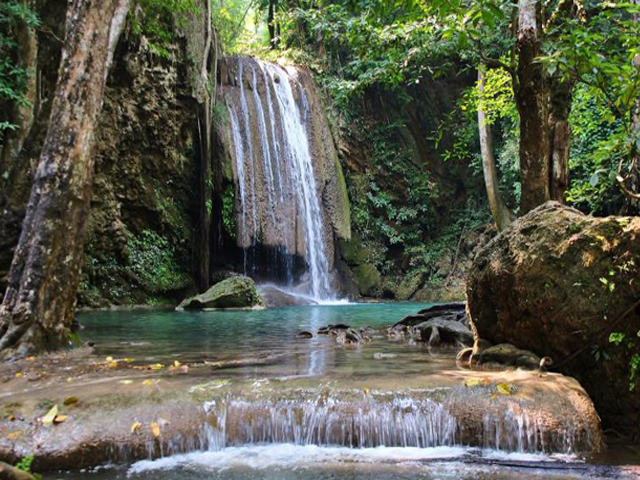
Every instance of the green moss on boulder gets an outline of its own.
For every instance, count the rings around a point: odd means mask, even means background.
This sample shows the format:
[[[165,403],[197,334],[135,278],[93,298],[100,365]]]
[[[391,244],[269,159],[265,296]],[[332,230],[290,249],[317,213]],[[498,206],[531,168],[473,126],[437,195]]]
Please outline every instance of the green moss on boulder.
[[[362,296],[374,296],[379,292],[382,282],[382,276],[374,264],[363,264],[353,269],[353,277],[359,291]]]
[[[263,302],[257,291],[255,283],[251,278],[244,276],[233,276],[216,284],[204,293],[186,299],[176,308],[179,310],[197,310],[214,308],[216,309],[239,308],[248,308],[263,307]]]

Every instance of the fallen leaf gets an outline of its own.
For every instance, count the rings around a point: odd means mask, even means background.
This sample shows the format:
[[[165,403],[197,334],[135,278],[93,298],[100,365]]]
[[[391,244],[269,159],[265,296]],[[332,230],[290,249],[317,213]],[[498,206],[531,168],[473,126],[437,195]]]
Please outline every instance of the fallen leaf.
[[[173,365],[176,368],[178,368],[182,365],[181,362],[180,362],[176,360]]]
[[[54,424],[58,424],[64,422],[68,417],[65,415],[56,415],[53,421]]]
[[[8,434],[7,437],[10,440],[16,440],[23,436],[25,431],[19,430]]]
[[[165,365],[158,363],[154,364],[149,367],[153,370],[159,370],[165,367],[163,366]]]
[[[497,388],[498,393],[505,395],[511,395],[512,392],[510,384],[503,382],[504,383],[499,383],[496,388]]]
[[[118,382],[124,385],[128,385],[133,383],[133,380],[127,379],[123,380],[121,380]]]
[[[80,401],[79,400],[77,397],[73,396],[66,398],[63,403],[66,406],[68,406],[76,404]]]
[[[23,373],[19,372],[18,371],[15,375],[16,378],[21,378],[23,377]]]
[[[55,418],[58,413],[58,407],[56,403],[49,411],[41,420],[43,425],[51,425],[53,422]]]
[[[66,380],[67,383],[69,383],[73,380],[72,377],[67,377]]]
[[[139,428],[141,427],[141,423],[137,421],[133,423],[130,430],[131,430],[131,433],[136,433]]]
[[[128,357],[123,359],[124,362],[129,363],[133,362],[135,360],[132,358]]]
[[[105,362],[111,362],[113,361],[113,357],[111,356],[107,356],[105,360],[107,361]]]
[[[482,381],[480,379],[476,378],[467,378],[466,380],[465,378],[464,385],[467,387],[472,387],[481,385]]]
[[[490,395],[490,399],[492,399],[492,400],[498,397],[498,394],[496,393],[491,393]]]
[[[143,386],[150,386],[157,385],[158,382],[160,382],[160,379],[146,379],[148,380],[144,380],[142,383]]]
[[[154,437],[157,438],[160,436],[160,427],[157,422],[152,422],[151,425],[152,432]]]
[[[11,421],[15,421],[15,416],[14,414],[10,414],[8,418],[10,422]]]
[[[27,356],[26,361],[31,362],[32,362],[36,360],[36,357],[32,356],[29,357],[28,358]]]

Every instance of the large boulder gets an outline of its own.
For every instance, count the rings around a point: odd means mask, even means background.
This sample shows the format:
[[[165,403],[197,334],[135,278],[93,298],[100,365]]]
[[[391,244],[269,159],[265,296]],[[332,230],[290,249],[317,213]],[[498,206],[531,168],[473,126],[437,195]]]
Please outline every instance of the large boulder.
[[[254,308],[263,306],[263,302],[257,291],[255,283],[251,278],[244,276],[233,276],[216,284],[204,293],[185,299],[177,308],[177,310],[225,309],[230,308]]]
[[[507,343],[553,358],[555,367],[578,378],[592,397],[605,425],[640,432],[640,383],[630,366],[639,353],[640,309],[638,303],[640,291],[640,217],[617,217],[595,218],[555,202],[548,202],[517,220],[512,227],[504,231],[479,252],[470,271],[467,287],[468,307],[475,336],[496,344]],[[624,336],[624,341],[615,343]]]
[[[360,295],[368,297],[373,297],[379,292],[382,281],[381,275],[375,265],[366,263],[359,266],[353,270],[353,278],[358,288]]]

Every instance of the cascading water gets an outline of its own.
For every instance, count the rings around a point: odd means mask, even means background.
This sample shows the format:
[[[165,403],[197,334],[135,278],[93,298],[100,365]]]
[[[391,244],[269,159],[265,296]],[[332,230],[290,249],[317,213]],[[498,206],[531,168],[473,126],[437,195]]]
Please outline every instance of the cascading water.
[[[328,258],[324,215],[309,137],[310,107],[303,85],[296,78],[296,73],[274,64],[252,61],[247,71],[249,83],[245,86],[245,61],[238,58],[239,93],[237,101],[228,101],[236,179],[239,216],[238,229],[238,243],[245,251],[245,272],[256,267],[247,257],[247,250],[277,237],[277,248],[287,253],[280,256],[289,284],[293,277],[292,254],[303,254],[308,273],[307,294],[315,300],[333,299],[330,265]],[[264,95],[260,93],[260,81],[264,89]],[[298,101],[293,93],[297,87]]]

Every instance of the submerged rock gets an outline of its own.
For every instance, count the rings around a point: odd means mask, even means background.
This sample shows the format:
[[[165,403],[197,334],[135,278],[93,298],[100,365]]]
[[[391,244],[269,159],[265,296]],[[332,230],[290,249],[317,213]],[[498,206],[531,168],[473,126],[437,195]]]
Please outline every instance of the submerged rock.
[[[261,298],[256,289],[255,283],[251,278],[244,276],[235,276],[219,282],[204,293],[185,299],[177,308],[177,310],[199,310],[204,309],[251,308],[262,307],[263,303]]]
[[[541,364],[541,358],[527,350],[520,349],[510,344],[505,343],[500,345],[491,346],[481,351],[477,354],[473,354],[470,359],[471,365],[490,366],[495,365],[500,366],[519,367],[527,369],[539,369]]]
[[[500,234],[478,253],[470,272],[467,288],[468,307],[477,336],[495,343],[509,343],[519,348],[530,349],[538,355],[551,357],[562,372],[575,376],[591,395],[604,423],[620,431],[632,429],[640,434],[640,397],[635,376],[630,377],[630,363],[633,352],[624,344],[617,346],[609,340],[609,333],[618,332],[617,338],[635,339],[640,328],[640,307],[637,302],[640,289],[640,218],[614,216],[603,218],[590,217],[556,202],[547,202],[516,221],[511,227]],[[635,382],[635,389],[629,387]]]

